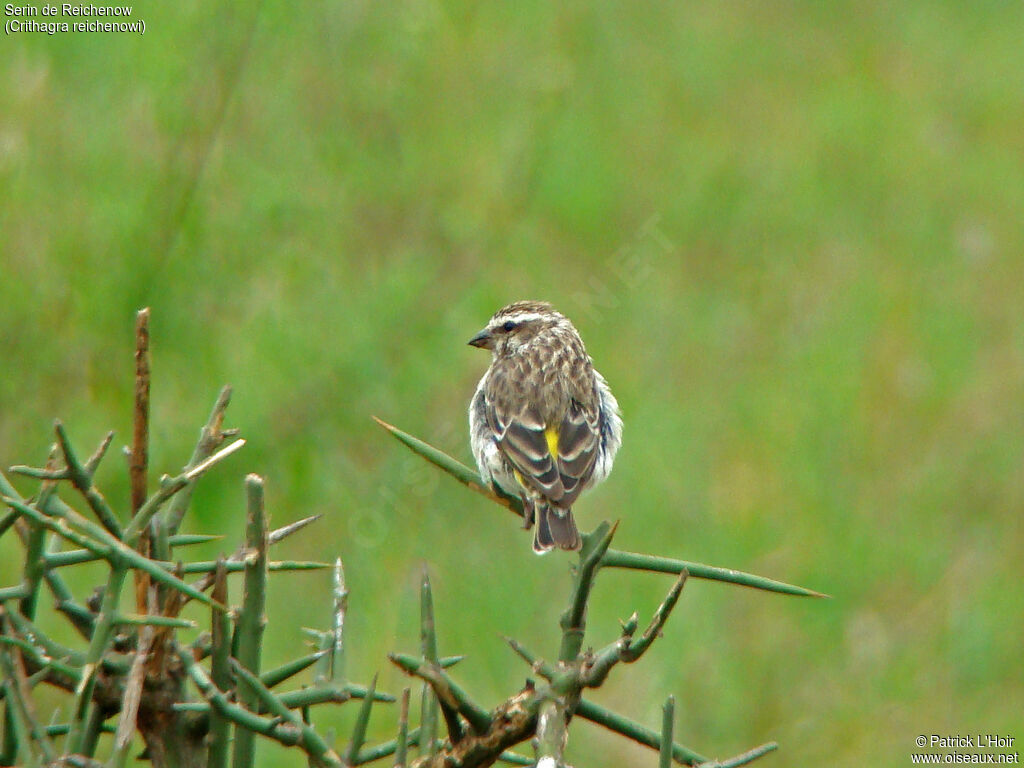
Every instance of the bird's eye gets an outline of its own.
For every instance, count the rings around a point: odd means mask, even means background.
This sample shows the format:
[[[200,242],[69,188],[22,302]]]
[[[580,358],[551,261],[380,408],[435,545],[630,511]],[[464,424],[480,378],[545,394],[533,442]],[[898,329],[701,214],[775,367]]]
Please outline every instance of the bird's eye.
[[[517,324],[510,320],[505,322],[502,326],[503,331],[507,332],[511,332],[515,329]]]

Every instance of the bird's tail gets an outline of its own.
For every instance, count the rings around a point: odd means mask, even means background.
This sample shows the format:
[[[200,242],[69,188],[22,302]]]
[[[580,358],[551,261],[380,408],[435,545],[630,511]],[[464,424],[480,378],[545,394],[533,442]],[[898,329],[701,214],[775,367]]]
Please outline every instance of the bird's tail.
[[[583,544],[575,522],[571,509],[562,510],[543,503],[536,506],[536,514],[537,518],[534,536],[533,549],[538,554],[544,554],[555,548],[566,550],[579,550]]]

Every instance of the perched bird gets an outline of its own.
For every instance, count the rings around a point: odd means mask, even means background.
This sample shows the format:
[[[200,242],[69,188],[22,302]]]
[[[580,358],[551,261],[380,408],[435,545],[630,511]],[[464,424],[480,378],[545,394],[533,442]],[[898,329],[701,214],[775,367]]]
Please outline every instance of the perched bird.
[[[492,363],[479,382],[469,408],[471,448],[484,483],[494,483],[505,493],[522,498],[527,530],[535,523],[533,549],[541,555],[556,547],[567,550],[580,549],[581,541],[571,508],[581,492],[607,478],[621,442],[622,424],[617,402],[603,377],[596,371],[579,334],[570,321],[546,302],[519,301],[500,309],[468,344],[492,351]]]

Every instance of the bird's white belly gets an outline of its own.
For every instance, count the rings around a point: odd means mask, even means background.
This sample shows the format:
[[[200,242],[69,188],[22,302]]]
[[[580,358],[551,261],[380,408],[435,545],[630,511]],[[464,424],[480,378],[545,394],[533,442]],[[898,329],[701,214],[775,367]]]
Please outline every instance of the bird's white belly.
[[[488,440],[481,457],[478,457],[478,464],[489,477],[484,477],[485,482],[491,481],[497,484],[505,493],[517,497],[522,493],[523,489],[514,475],[508,468],[508,464],[494,440]]]

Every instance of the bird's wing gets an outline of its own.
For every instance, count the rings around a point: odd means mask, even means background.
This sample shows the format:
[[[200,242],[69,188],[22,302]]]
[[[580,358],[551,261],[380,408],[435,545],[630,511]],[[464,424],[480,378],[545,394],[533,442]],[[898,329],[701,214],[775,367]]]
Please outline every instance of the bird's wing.
[[[589,413],[574,399],[560,424],[547,426],[534,408],[527,406],[515,415],[503,415],[500,409],[490,408],[489,417],[499,446],[521,477],[523,482],[556,506],[566,509],[572,505],[592,472],[597,453],[599,434],[597,412]]]
[[[582,490],[592,474],[598,452],[600,434],[598,409],[586,409],[574,398],[571,402],[558,430],[557,453],[558,470],[563,489],[563,496],[559,505],[565,507],[571,506]]]
[[[557,436],[549,443],[549,433],[535,408],[527,406],[516,413],[507,413],[500,406],[495,407],[494,403],[488,403],[488,416],[498,445],[520,477],[520,482],[554,502],[562,499],[563,491],[560,475],[552,452]]]

